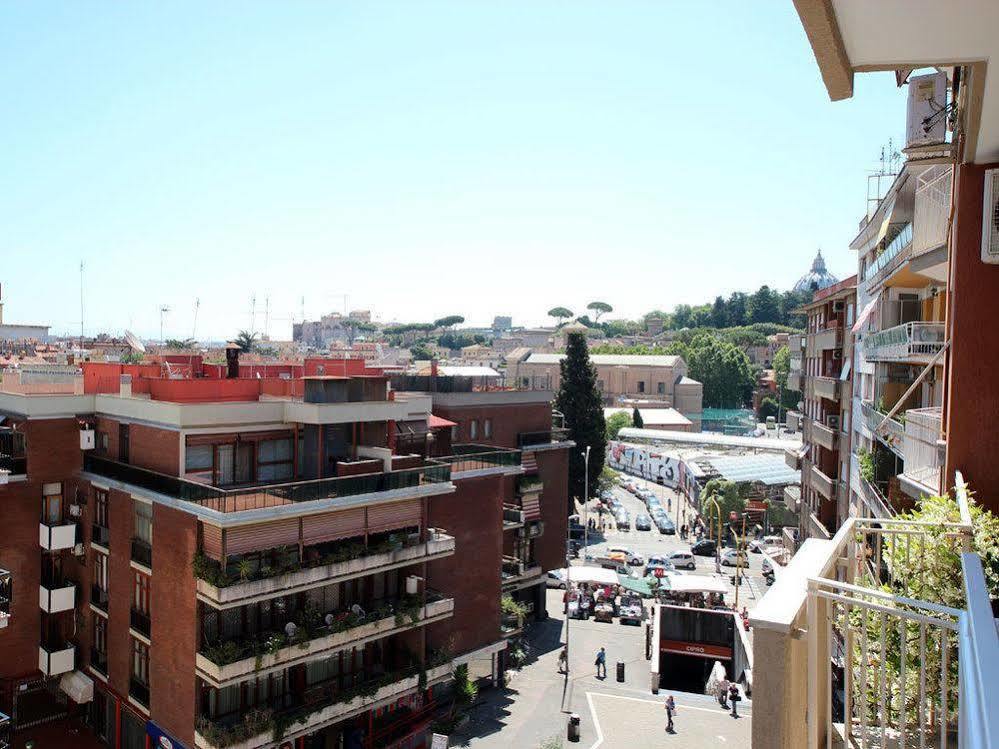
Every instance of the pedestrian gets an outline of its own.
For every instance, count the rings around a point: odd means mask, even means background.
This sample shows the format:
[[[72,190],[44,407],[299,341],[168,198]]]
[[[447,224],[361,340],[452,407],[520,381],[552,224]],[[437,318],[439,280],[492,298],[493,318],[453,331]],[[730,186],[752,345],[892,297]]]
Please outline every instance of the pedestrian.
[[[718,701],[721,707],[728,710],[728,692],[730,684],[727,677],[723,677],[718,683],[717,692]]]
[[[668,511],[671,511],[671,497],[667,497],[667,501]]]
[[[606,655],[605,648],[601,647],[596,656],[595,662],[596,670],[596,678],[606,678]]]
[[[676,709],[675,701],[672,695],[669,695],[666,700],[664,708],[665,707],[667,718],[666,732],[670,733],[674,733],[674,724],[673,719]]]
[[[742,699],[737,685],[734,682],[729,685],[729,699],[732,709],[731,714],[733,718],[738,718],[737,703]]]
[[[558,660],[558,667],[559,673],[568,673],[568,650],[566,645],[561,651]]]

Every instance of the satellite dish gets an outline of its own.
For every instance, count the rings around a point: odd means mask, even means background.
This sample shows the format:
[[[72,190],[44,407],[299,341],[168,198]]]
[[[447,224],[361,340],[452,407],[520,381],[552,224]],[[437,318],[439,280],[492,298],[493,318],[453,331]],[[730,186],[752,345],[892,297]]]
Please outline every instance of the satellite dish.
[[[145,353],[146,349],[143,343],[130,331],[126,330],[124,336],[125,340],[134,351],[141,353]]]

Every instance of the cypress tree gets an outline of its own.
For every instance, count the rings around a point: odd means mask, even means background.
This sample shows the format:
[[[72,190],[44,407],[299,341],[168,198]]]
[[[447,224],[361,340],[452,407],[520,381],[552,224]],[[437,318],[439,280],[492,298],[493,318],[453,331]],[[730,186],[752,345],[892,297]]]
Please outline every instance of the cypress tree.
[[[644,423],[639,410],[637,406],[633,410],[632,418],[633,426],[640,429],[644,427]]]
[[[577,446],[570,451],[569,468],[569,496],[582,498],[584,494],[584,463],[583,452],[590,446],[589,473],[589,482],[591,493],[595,491],[605,461],[605,423],[601,398],[597,385],[597,370],[590,361],[585,336],[580,333],[570,333],[567,338],[566,357],[560,363],[561,382],[555,401],[556,408],[563,414],[569,437]]]

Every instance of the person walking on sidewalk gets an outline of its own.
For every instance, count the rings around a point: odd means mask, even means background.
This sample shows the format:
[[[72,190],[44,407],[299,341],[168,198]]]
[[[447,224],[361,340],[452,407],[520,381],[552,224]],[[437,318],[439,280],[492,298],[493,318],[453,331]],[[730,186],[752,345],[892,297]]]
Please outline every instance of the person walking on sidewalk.
[[[666,732],[671,733],[675,733],[673,719],[676,709],[675,701],[672,695],[669,695],[666,700],[664,708],[665,707],[667,718]]]
[[[718,684],[718,701],[721,707],[728,710],[728,696],[730,684],[727,677],[723,677]]]
[[[568,656],[567,647],[563,647],[560,653],[558,660],[558,669],[559,673],[568,673]]]
[[[606,678],[606,655],[605,648],[601,647],[596,656],[595,662],[597,678]]]
[[[733,682],[729,687],[729,699],[732,707],[731,716],[738,719],[737,704],[742,699],[737,684]]]

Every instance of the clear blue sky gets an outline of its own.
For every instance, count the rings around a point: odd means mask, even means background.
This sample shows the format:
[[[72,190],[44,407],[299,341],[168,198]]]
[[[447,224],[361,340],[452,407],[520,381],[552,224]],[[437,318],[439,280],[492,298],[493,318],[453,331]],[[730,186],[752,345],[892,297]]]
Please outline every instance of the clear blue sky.
[[[79,260],[86,262],[86,332],[132,327],[141,335],[158,336],[160,304],[168,304],[167,336],[190,336],[195,297],[201,298],[198,338],[231,336],[249,324],[250,295],[256,293],[259,329],[269,294],[272,337],[287,337],[304,295],[307,317],[342,308],[344,292],[352,308],[372,308],[380,319],[427,319],[457,312],[476,324],[510,313],[517,323],[538,323],[556,303],[581,312],[588,301],[600,297],[628,317],[767,283],[784,290],[806,269],[819,245],[840,277],[855,273],[855,256],[847,247],[865,207],[866,172],[877,165],[881,145],[904,130],[904,94],[887,74],[857,76],[855,99],[830,104],[791,1],[739,2],[481,0],[336,2],[4,3],[0,8],[0,269],[7,322],[49,322],[57,332],[79,330]]]

